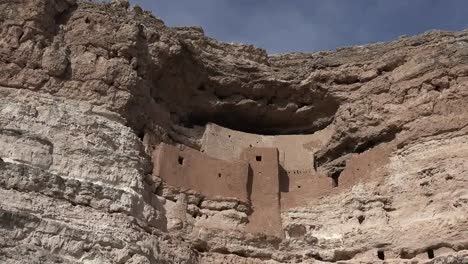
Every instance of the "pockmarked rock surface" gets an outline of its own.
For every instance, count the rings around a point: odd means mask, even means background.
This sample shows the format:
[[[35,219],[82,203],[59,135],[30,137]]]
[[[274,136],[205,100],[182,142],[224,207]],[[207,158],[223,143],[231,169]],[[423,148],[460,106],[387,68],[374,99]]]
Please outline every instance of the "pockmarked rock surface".
[[[433,31],[384,43],[342,48],[335,51],[271,55],[251,45],[223,43],[205,36],[201,27],[171,28],[148,12],[123,0],[106,3],[71,0],[0,0],[0,259],[0,263],[326,263],[468,263],[468,32]]]

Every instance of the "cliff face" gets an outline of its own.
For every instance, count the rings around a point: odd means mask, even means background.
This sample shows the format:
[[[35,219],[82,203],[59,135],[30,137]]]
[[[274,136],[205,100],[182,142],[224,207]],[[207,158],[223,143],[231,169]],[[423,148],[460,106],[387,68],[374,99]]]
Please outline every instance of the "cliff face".
[[[147,12],[121,1],[106,3],[77,2],[73,0],[0,0],[0,235],[0,263],[237,263],[290,262],[307,263],[341,261],[372,263],[384,259],[396,262],[465,263],[468,258],[468,32],[430,32],[419,36],[402,38],[392,42],[345,48],[332,52],[269,55],[263,50],[247,45],[222,43],[205,36],[200,28],[170,28]],[[281,209],[282,236],[273,236],[245,231],[253,208],[250,203],[221,197],[211,198],[199,193],[170,186],[153,174],[153,151],[162,143],[203,150],[202,133],[209,122],[250,134],[277,135],[306,134],[323,135],[313,149],[314,172],[338,186],[309,199],[307,188],[299,203]]]

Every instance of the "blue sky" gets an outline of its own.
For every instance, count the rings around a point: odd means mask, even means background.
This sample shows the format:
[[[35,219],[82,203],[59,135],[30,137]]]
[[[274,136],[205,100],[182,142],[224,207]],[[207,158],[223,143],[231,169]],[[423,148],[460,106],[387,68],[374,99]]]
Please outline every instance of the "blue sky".
[[[293,52],[310,52],[324,50],[332,50],[339,47],[391,40],[403,35],[415,35],[432,29],[451,30],[462,30],[468,27],[468,0],[129,0],[133,4],[137,4],[146,9],[152,11],[154,15],[163,19],[167,26],[184,26],[195,25],[203,27],[206,35],[227,42],[248,43],[265,49],[270,53]]]

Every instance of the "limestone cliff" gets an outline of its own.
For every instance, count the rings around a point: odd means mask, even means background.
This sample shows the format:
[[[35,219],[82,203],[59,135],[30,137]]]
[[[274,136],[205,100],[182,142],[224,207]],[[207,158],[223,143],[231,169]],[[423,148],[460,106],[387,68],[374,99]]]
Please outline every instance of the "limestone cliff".
[[[206,37],[200,28],[171,28],[148,12],[123,0],[104,3],[70,0],[0,0],[0,263],[318,263],[322,262],[371,263],[383,260],[396,263],[468,263],[468,32],[430,32],[414,37],[405,37],[391,42],[344,48],[329,52],[271,55],[250,45],[222,43]],[[311,135],[309,143],[283,153],[312,153],[312,165],[303,165],[327,186],[314,191],[315,182],[297,185],[293,177],[287,190],[280,189],[277,204],[280,233],[249,232],[250,217],[261,210],[252,200],[227,197],[210,197],[198,191],[169,185],[154,173],[156,150],[162,145],[209,155],[215,153],[206,146],[206,135],[211,122],[263,142],[259,147],[271,146],[274,136]],[[277,162],[288,170],[287,159],[282,160],[281,151]]]

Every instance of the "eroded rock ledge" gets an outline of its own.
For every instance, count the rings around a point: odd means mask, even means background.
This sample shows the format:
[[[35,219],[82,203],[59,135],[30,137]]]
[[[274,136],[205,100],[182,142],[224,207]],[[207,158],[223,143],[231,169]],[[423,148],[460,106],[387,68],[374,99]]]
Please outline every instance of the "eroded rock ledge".
[[[379,261],[418,263],[463,263],[468,257],[468,33],[435,31],[390,42],[344,48],[328,52],[269,55],[263,50],[249,45],[223,43],[207,37],[199,27],[170,28],[149,13],[122,0],[104,3],[70,0],[0,0],[0,177],[0,263],[311,263],[322,262],[373,263]],[[210,181],[175,182],[172,173],[164,174],[156,161],[166,159],[157,152],[164,146],[183,158],[179,151],[190,151],[191,157],[240,164],[236,186],[208,192]],[[253,153],[241,155],[246,147],[272,154],[277,149],[277,182],[258,183],[249,176],[250,171],[257,172]],[[276,188],[270,192],[274,206],[257,197],[262,185]],[[271,220],[275,233],[259,224],[265,219]],[[224,180],[229,174],[211,171],[207,174]],[[185,171],[181,176],[192,177],[191,171]]]

